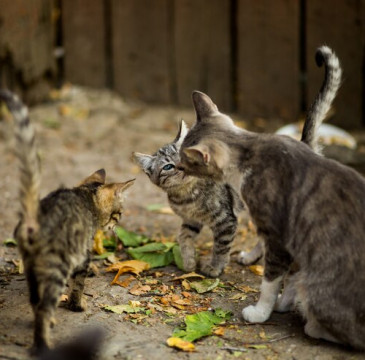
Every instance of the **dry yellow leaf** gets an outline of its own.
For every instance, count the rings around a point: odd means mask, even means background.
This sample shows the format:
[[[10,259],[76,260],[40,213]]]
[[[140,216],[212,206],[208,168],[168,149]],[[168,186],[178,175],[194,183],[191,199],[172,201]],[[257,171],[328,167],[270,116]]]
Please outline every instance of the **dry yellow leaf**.
[[[184,279],[181,284],[184,289],[187,290],[191,290],[191,287],[189,282],[185,279]]]
[[[181,280],[189,278],[193,278],[196,277],[204,279],[205,277],[205,276],[198,274],[194,272],[190,272],[192,273],[188,273],[178,277],[176,277],[169,281]]]
[[[93,251],[95,251],[99,256],[107,251],[104,249],[103,242],[104,236],[105,238],[103,231],[99,229],[99,230],[96,231],[94,238],[93,247]]]
[[[167,339],[167,345],[171,347],[174,347],[183,351],[187,352],[191,352],[195,351],[195,347],[192,343],[181,339],[176,337],[169,337],[171,338]]]
[[[250,271],[257,275],[262,276],[263,276],[264,272],[264,267],[261,265],[252,265],[248,267]]]
[[[151,287],[148,285],[142,285],[138,284],[134,286],[129,290],[129,292],[130,294],[140,296],[138,295],[144,294],[150,291],[151,291]]]
[[[133,276],[131,276],[127,278],[122,281],[117,280],[117,281],[114,282],[114,279],[113,281],[113,285],[114,283],[120,286],[125,288],[129,286],[132,281],[136,280],[137,279]]]
[[[219,327],[217,328],[212,332],[216,335],[219,336],[223,336],[225,331],[225,328],[223,327]]]
[[[120,275],[128,272],[133,273],[137,275],[142,272],[142,271],[147,270],[151,267],[150,266],[149,264],[143,261],[137,260],[128,260],[126,261],[118,262],[107,267],[105,270],[109,272],[118,271],[118,272],[113,280],[111,284],[117,283]]]

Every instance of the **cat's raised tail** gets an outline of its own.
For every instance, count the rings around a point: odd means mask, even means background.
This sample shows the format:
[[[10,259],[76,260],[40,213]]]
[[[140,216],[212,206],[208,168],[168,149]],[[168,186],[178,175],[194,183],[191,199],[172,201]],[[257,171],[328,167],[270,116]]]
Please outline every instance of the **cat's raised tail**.
[[[317,140],[318,134],[318,128],[322,123],[331,107],[332,103],[341,84],[342,72],[340,62],[336,54],[327,46],[322,46],[317,49],[315,57],[316,63],[320,68],[324,63],[325,69],[325,77],[321,88],[318,94],[307,113],[306,119],[303,130],[301,141],[309,145],[315,152],[319,153],[321,150]]]
[[[21,206],[20,213],[21,223],[20,233],[21,239],[28,240],[33,235],[38,232],[39,225],[37,220],[39,207],[40,187],[40,163],[35,144],[35,131],[29,120],[28,109],[21,101],[18,96],[9,91],[4,89],[0,89],[0,101],[6,102],[5,103],[12,114],[15,122],[16,148],[16,153],[20,161],[20,200]]]

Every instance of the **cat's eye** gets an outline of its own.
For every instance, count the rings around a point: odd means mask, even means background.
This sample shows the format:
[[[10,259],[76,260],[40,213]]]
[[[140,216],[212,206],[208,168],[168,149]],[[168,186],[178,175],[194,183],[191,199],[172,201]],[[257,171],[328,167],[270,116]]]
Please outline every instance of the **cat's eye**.
[[[172,164],[166,164],[163,168],[163,170],[167,171],[172,169],[176,167]]]

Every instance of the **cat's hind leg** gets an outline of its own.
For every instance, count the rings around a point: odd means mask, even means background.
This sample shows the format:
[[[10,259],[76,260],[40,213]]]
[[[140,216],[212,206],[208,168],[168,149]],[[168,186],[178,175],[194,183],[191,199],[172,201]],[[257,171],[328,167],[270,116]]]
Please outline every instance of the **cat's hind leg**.
[[[327,331],[317,320],[313,314],[309,313],[307,315],[307,321],[305,326],[304,329],[305,334],[309,336],[310,337],[317,339],[321,339],[336,343],[340,343],[340,341]]]
[[[86,299],[83,296],[83,292],[86,278],[88,273],[90,261],[89,254],[84,263],[80,266],[75,269],[73,275],[72,273],[71,280],[70,293],[67,306],[69,310],[76,312],[85,311],[87,307]]]
[[[199,224],[195,224],[184,222],[181,227],[179,235],[177,240],[180,247],[183,263],[184,271],[188,272],[192,272],[196,270],[196,261],[195,240],[196,236],[200,233],[202,226]]]

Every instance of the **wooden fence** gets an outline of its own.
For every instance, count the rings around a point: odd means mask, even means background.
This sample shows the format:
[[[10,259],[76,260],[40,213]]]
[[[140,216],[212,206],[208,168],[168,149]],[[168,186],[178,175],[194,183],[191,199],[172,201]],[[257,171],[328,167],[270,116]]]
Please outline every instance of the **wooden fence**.
[[[327,44],[339,54],[344,70],[344,82],[335,103],[336,114],[333,122],[347,128],[365,126],[365,79],[365,0],[11,0],[0,0],[0,85],[12,84],[33,90],[33,94],[41,93],[39,84],[58,73],[75,84],[114,89],[125,97],[136,98],[153,103],[177,104],[191,106],[190,94],[195,88],[207,92],[222,110],[236,112],[248,117],[280,117],[293,122],[309,105],[319,88],[323,77],[323,70],[315,67],[314,54],[318,45]],[[57,68],[54,54],[56,23],[60,24],[56,43],[65,49],[63,68]],[[55,21],[61,16],[62,21]]]

